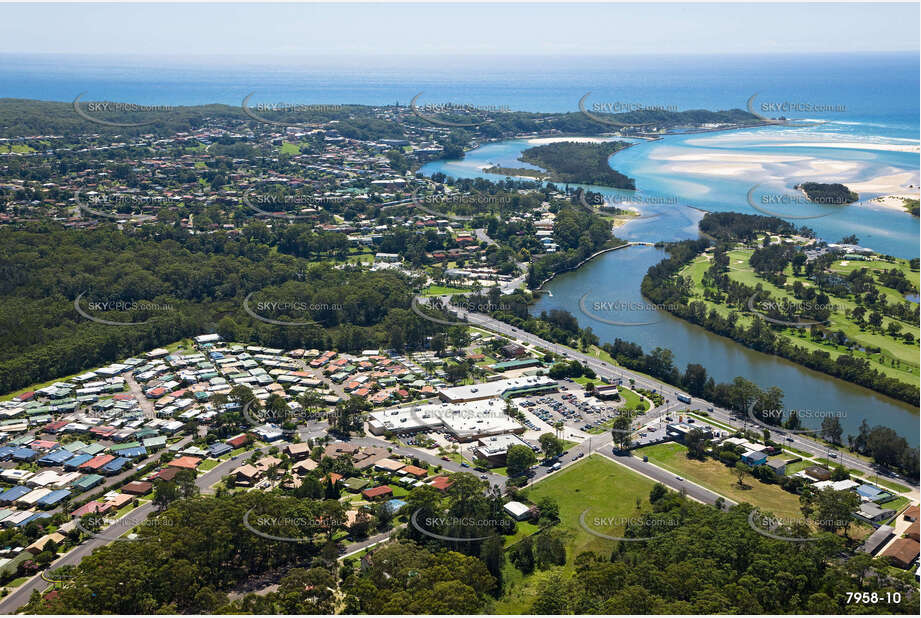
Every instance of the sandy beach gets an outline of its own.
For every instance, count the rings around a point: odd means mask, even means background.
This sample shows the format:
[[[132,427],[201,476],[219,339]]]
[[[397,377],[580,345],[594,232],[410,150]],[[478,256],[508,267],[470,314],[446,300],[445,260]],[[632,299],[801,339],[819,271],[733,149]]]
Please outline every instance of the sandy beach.
[[[911,195],[920,182],[918,172],[899,170],[893,167],[885,168],[884,173],[865,179],[865,165],[859,161],[847,161],[817,158],[812,156],[784,154],[758,154],[713,150],[700,152],[657,152],[649,158],[665,162],[666,169],[671,172],[714,177],[733,178],[747,177],[758,178],[763,182],[801,182],[805,179],[818,182],[841,183],[859,193],[898,195]]]
[[[913,194],[905,193],[906,194],[888,195],[879,197],[868,201],[868,204],[894,210],[903,211],[905,210],[905,206],[904,199],[917,199],[921,198],[921,194],[917,193]]]
[[[912,144],[908,145],[884,144],[878,144],[866,142],[794,142],[788,143],[776,144],[780,147],[797,147],[830,148],[857,149],[898,152],[921,153],[921,145]]]
[[[863,181],[851,182],[843,181],[850,189],[859,193],[883,193],[892,195],[911,194],[913,188],[908,185],[918,186],[918,173],[905,171],[887,175],[880,176]]]

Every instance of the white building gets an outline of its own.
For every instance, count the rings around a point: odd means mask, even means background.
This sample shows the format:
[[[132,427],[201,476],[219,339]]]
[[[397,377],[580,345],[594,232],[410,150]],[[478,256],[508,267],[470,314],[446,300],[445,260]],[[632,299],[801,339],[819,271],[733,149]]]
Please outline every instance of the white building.
[[[519,521],[525,519],[530,513],[529,507],[517,501],[512,501],[505,504],[503,508],[510,516]]]
[[[506,455],[510,447],[519,445],[531,448],[529,444],[523,440],[518,435],[512,434],[501,434],[480,438],[474,454],[493,463],[501,464],[505,462]]]
[[[461,404],[440,403],[389,409],[370,414],[369,429],[374,435],[382,435],[389,432],[398,433],[444,429],[461,440],[469,440],[492,435],[524,432],[524,427],[514,419],[505,414],[506,402],[498,398],[468,402]]]
[[[444,388],[438,391],[440,398],[444,401],[452,403],[470,402],[480,400],[494,398],[507,398],[557,390],[558,386],[556,381],[546,376],[529,376],[495,381],[487,383]]]

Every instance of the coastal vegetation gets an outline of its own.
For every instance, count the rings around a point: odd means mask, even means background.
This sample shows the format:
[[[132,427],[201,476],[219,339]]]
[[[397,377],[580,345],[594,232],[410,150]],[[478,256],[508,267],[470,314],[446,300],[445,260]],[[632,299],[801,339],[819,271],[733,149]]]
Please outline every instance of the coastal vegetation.
[[[501,175],[512,177],[520,176],[531,177],[538,179],[548,178],[549,174],[540,170],[518,167],[517,168],[494,165],[484,169],[483,172],[485,173]]]
[[[622,189],[635,190],[635,181],[611,168],[607,161],[611,155],[630,146],[629,142],[613,141],[596,143],[558,142],[528,148],[521,153],[520,160],[546,169],[551,180],[558,182],[602,185]]]
[[[825,183],[806,182],[796,186],[796,188],[802,190],[810,201],[821,204],[845,204],[855,202],[859,199],[858,193],[852,191],[842,184],[838,183],[829,184]]]
[[[74,112],[72,101],[45,101],[29,99],[0,98],[0,137],[47,135],[82,136],[92,126],[92,133],[102,136],[172,135],[177,132],[193,130],[217,121],[238,122],[252,127],[265,126],[246,114],[240,105],[213,104],[188,106],[161,105],[159,109],[132,110],[128,108],[87,114],[112,122],[127,123],[151,123],[135,127],[92,125]],[[411,114],[408,104],[377,107],[359,105],[314,105],[304,101],[275,109],[271,105],[261,108],[255,99],[247,104],[250,110],[266,120],[296,124],[306,124],[336,121],[341,135],[358,139],[404,138],[403,126],[430,128],[432,123]],[[474,113],[476,120],[488,121],[476,126],[452,128],[446,141],[456,158],[463,154],[463,144],[475,137],[492,139],[549,130],[572,135],[597,135],[611,130],[610,126],[595,121],[580,112],[542,113],[500,110],[486,114]],[[666,110],[643,110],[619,114],[594,114],[628,124],[650,123],[662,128],[719,123],[736,126],[756,126],[763,123],[759,118],[741,109],[719,111],[693,110],[679,112]],[[470,122],[471,114],[452,112],[445,114],[426,114],[445,121]],[[97,100],[89,93],[77,103],[82,110],[89,110],[88,104]],[[378,117],[382,111],[387,117],[397,113],[405,116],[398,121]]]

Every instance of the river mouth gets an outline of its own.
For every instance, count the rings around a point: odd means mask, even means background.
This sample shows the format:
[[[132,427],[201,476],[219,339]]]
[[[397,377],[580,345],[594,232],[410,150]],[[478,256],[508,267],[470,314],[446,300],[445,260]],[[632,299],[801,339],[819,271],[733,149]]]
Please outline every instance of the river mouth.
[[[604,343],[618,338],[638,344],[648,353],[657,347],[671,349],[676,367],[682,372],[689,362],[703,365],[716,382],[730,382],[739,375],[766,389],[775,385],[783,390],[786,408],[833,410],[838,412],[844,435],[856,434],[861,421],[892,427],[913,446],[918,446],[918,408],[777,357],[757,352],[678,318],[658,307],[650,307],[638,290],[648,268],[666,257],[664,250],[651,246],[633,246],[600,255],[574,271],[560,274],[544,285],[540,297],[530,310],[532,314],[562,308],[575,316],[582,327],[590,327]],[[699,238],[698,224],[708,210],[746,212],[745,194],[754,182],[740,183],[733,180],[702,193],[700,183],[681,175],[664,183],[659,178],[664,172],[644,161],[652,149],[670,141],[671,135],[659,142],[639,143],[613,155],[610,161],[615,169],[637,179],[638,192],[585,185],[586,189],[604,194],[609,200],[657,217],[629,220],[615,230],[616,237],[633,242],[674,241]],[[889,238],[889,253],[914,258],[918,244],[917,225],[905,226],[911,215],[888,209],[873,216],[854,212],[860,223],[847,223],[848,217],[828,216],[813,225],[831,235],[846,231],[867,238]],[[531,145],[526,139],[491,143],[466,153],[464,161],[438,161],[427,164],[421,171],[428,176],[438,172],[457,178],[485,178],[497,181],[505,178],[480,171],[493,163],[514,167],[519,153]],[[720,196],[728,191],[742,197],[734,201]],[[652,173],[652,183],[644,183],[646,170]],[[697,139],[701,136],[673,136],[678,139]]]

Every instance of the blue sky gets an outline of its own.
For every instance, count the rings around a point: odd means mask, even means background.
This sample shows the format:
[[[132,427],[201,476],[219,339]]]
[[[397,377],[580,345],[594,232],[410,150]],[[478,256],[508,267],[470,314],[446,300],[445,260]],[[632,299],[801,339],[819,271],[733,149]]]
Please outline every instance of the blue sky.
[[[492,55],[613,55],[666,53],[776,53],[862,51],[919,51],[919,4],[814,4],[531,4],[477,5],[422,4],[256,5],[241,4],[91,5],[65,4],[0,5],[4,25],[0,52],[167,56],[186,59],[225,56],[334,58],[346,56],[487,54]]]

